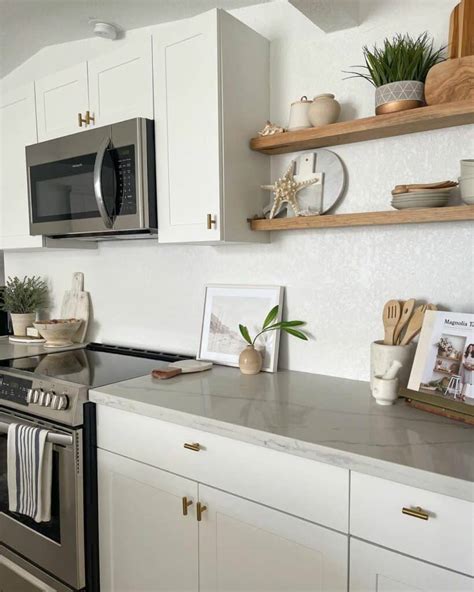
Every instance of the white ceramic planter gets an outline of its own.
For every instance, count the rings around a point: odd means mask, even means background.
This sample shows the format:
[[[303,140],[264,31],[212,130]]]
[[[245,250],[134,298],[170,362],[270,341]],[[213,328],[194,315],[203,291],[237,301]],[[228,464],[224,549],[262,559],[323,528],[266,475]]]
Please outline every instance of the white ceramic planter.
[[[370,381],[372,392],[374,388],[374,376],[383,376],[390,367],[395,359],[400,362],[402,366],[397,376],[400,386],[406,387],[408,383],[410,373],[416,347],[414,343],[406,345],[387,345],[380,341],[376,341],[371,344],[371,356]]]
[[[21,314],[11,313],[11,317],[13,329],[14,336],[27,336],[27,328],[33,325],[36,317],[36,313],[29,313]]]

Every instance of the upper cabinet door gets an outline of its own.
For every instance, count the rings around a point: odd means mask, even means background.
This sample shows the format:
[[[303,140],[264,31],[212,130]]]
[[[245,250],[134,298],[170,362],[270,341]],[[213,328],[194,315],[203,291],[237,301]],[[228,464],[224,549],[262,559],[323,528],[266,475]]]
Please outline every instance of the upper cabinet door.
[[[79,113],[84,119],[89,108],[87,69],[87,63],[84,62],[36,81],[36,101],[38,128],[38,137],[39,141],[47,140],[81,131],[89,127],[84,123],[79,126]]]
[[[137,117],[153,118],[152,46],[151,36],[129,42],[120,49],[88,62],[90,107],[91,115],[95,118],[94,126],[100,126],[118,122]]]
[[[227,592],[231,591],[248,592],[264,591],[281,592],[347,592],[348,537],[292,516],[209,487],[199,485],[199,502],[206,506],[199,529],[200,577],[200,592]]]
[[[217,241],[221,239],[221,179],[219,73],[218,11],[212,11],[193,18],[169,24],[154,39],[154,84],[156,132],[158,207],[159,241],[164,242],[198,242]]]
[[[37,142],[34,85],[32,83],[8,93],[1,93],[0,98],[0,249],[42,247],[42,238],[38,236],[32,237],[29,233],[28,191],[25,146]]]

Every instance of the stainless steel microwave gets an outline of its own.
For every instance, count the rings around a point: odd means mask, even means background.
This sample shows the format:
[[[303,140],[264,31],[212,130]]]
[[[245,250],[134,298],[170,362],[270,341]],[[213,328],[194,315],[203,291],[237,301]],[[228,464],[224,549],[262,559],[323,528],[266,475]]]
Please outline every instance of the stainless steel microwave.
[[[148,119],[138,118],[32,145],[26,148],[29,194],[30,234],[59,238],[71,237],[88,239],[137,238],[151,236],[157,232],[157,213],[155,167],[154,122]]]

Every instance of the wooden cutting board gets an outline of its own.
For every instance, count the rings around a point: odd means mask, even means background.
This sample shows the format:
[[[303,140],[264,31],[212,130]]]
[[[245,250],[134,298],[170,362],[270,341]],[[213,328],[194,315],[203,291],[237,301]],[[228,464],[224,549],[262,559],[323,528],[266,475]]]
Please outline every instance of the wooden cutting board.
[[[452,59],[438,64],[431,68],[426,79],[425,86],[425,99],[428,105],[433,105],[455,101],[470,100],[474,100],[474,55]]]
[[[425,83],[425,99],[428,105],[432,105],[467,100],[474,100],[474,0],[463,0],[454,8],[451,14],[449,30],[448,57],[446,61],[432,67],[428,73]]]
[[[74,343],[84,343],[88,327],[90,311],[90,304],[89,293],[84,291],[84,274],[76,271],[73,275],[71,290],[66,291],[64,295],[61,310],[61,318],[66,319],[73,318],[82,320],[83,322],[75,335],[72,339]]]

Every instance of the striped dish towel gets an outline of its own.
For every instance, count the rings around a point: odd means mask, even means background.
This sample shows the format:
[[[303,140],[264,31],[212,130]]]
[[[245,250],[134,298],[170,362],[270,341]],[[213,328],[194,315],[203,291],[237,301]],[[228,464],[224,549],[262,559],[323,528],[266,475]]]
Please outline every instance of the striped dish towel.
[[[51,518],[52,461],[52,444],[46,441],[48,430],[12,423],[8,429],[7,452],[7,475],[9,498],[9,511],[19,513],[27,516],[38,522],[48,522]]]

